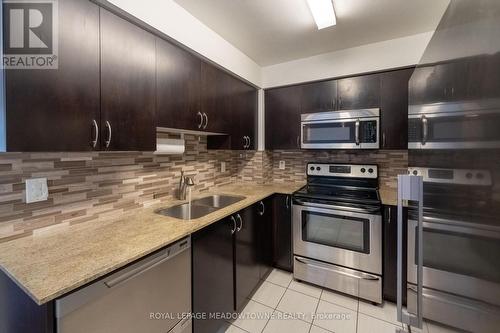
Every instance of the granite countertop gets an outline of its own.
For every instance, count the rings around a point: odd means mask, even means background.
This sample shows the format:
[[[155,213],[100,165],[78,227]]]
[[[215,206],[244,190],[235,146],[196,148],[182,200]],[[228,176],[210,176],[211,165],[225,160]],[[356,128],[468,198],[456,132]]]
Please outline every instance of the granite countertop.
[[[21,238],[0,244],[0,268],[7,274],[37,303],[41,305],[63,295],[170,244],[198,230],[259,201],[275,193],[290,194],[302,187],[304,183],[274,183],[262,185],[244,184],[239,183],[216,188],[209,192],[203,193],[200,197],[216,194],[243,195],[245,199],[201,218],[185,221],[156,214],[153,212],[158,208],[171,206],[181,202],[174,200],[138,210],[118,218],[85,222],[38,235]]]
[[[384,188],[380,188],[379,191],[380,198],[383,205],[397,206],[397,189],[395,189],[386,187]]]

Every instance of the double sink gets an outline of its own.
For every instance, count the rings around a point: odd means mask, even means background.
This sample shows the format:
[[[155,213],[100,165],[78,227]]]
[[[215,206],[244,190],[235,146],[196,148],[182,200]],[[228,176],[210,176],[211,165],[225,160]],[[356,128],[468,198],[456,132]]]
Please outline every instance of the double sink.
[[[223,208],[245,199],[246,198],[242,196],[220,195],[213,195],[193,200],[189,203],[185,203],[166,208],[158,209],[155,213],[166,216],[184,220],[196,219],[204,216]]]

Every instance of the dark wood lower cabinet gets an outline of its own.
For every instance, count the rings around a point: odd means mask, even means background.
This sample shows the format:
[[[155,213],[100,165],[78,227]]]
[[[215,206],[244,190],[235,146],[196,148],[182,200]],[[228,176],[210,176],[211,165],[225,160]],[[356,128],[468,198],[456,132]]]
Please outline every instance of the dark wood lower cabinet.
[[[4,273],[0,270],[0,332],[4,333],[20,333],[24,332],[35,333],[51,333],[55,332],[54,321],[54,303],[50,302],[41,306],[37,304]]]
[[[248,301],[248,298],[258,286],[260,281],[260,261],[258,247],[259,233],[258,226],[255,214],[255,206],[251,206],[236,214],[236,218],[238,226],[235,236],[235,309],[240,312]]]
[[[273,268],[273,197],[270,197],[256,204],[256,209],[254,210],[257,215],[257,227],[259,235],[259,242],[258,246],[259,250],[260,266],[260,279],[263,280],[269,275]]]
[[[192,278],[193,312],[197,315],[206,315],[207,317],[203,319],[195,319],[193,322],[193,332],[200,333],[211,333],[218,332],[225,324],[224,320],[209,318],[211,313],[232,313],[234,309],[234,260],[233,235],[231,231],[233,227],[233,223],[230,218],[226,218],[199,231],[192,235]]]
[[[384,221],[383,226],[383,299],[393,302],[396,302],[397,294],[397,206],[385,206],[383,216]],[[407,230],[406,226],[407,216],[407,209],[403,209],[403,285],[406,285],[407,277]],[[406,303],[406,293],[403,293],[403,303]]]
[[[274,265],[279,268],[289,271],[293,271],[292,233],[291,201],[291,195],[276,194],[273,200],[273,221],[274,261]]]
[[[207,315],[219,313],[231,314],[242,310],[260,284],[272,269],[272,226],[272,199],[268,198],[233,215],[211,225],[199,231],[192,235],[192,278],[193,312],[197,315]],[[221,319],[199,318],[195,317],[193,324],[193,331],[197,333],[212,332],[217,332],[224,327],[225,321]],[[265,206],[264,211],[261,205]]]

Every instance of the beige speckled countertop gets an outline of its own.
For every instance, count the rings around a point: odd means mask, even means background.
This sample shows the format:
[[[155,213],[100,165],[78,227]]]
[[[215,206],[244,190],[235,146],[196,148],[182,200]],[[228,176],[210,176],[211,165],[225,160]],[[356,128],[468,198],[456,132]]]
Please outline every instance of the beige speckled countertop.
[[[386,205],[397,206],[397,189],[391,189],[393,188],[380,188],[379,191],[380,198],[383,205]]]
[[[173,200],[162,204],[140,209],[119,218],[87,222],[34,236],[22,238],[0,244],[0,268],[12,278],[37,304],[43,304],[56,298],[145,256],[208,225],[234,213],[274,193],[291,194],[305,184],[297,183],[273,183],[264,185],[238,184],[220,187],[200,196],[205,196],[212,193],[223,194],[242,195],[246,197],[244,200],[197,219],[186,221],[159,215],[154,213],[157,208],[170,206],[180,202]]]

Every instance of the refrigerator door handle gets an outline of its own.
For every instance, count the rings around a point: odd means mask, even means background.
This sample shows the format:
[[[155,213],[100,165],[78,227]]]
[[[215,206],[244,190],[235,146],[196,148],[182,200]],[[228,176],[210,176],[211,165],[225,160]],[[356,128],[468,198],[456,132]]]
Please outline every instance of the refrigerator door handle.
[[[401,323],[421,329],[423,324],[423,311],[422,307],[423,303],[423,222],[423,177],[419,176],[405,175],[398,175],[397,228],[397,320]],[[408,313],[407,309],[403,309],[402,299],[403,293],[406,289],[402,282],[403,266],[403,202],[412,201],[418,203],[418,211],[417,238],[416,251],[418,259],[417,264],[417,314]]]

